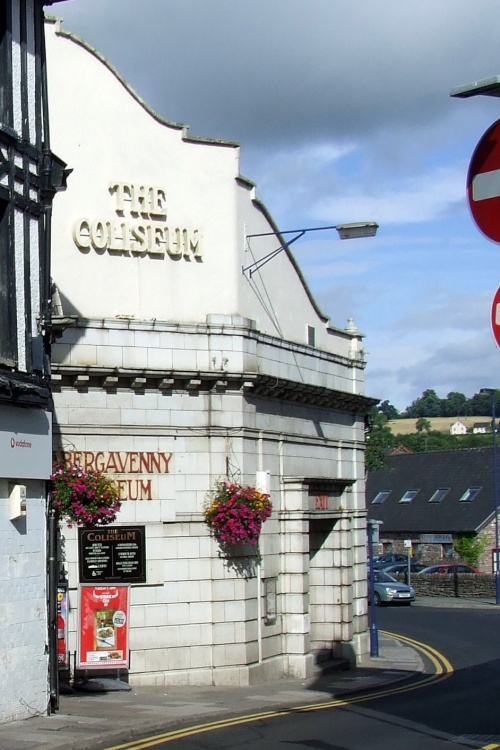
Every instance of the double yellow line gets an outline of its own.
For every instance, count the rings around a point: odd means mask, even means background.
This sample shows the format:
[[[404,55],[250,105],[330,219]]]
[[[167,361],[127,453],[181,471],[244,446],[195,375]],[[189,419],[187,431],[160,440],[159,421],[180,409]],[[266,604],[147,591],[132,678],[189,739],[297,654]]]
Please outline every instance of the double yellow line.
[[[108,750],[146,750],[160,744],[195,735],[225,728],[298,713],[315,711],[335,707],[345,706],[376,699],[390,695],[418,689],[431,683],[439,682],[451,676],[454,670],[448,659],[438,651],[427,645],[400,635],[382,631],[384,635],[389,636],[414,649],[431,663],[434,672],[406,686],[394,686],[384,689],[382,688],[369,693],[342,699],[336,699],[315,704],[307,704],[284,709],[273,710],[199,724],[166,732],[155,736],[118,745],[105,749]],[[500,748],[499,744],[492,744],[478,750],[493,750]]]

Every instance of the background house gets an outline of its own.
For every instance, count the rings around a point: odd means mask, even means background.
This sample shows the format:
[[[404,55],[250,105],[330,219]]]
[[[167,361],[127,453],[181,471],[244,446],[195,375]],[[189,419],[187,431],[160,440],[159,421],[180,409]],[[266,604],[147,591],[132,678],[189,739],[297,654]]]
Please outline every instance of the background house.
[[[486,535],[489,544],[479,560],[478,567],[485,572],[493,572],[493,554],[495,547],[495,495],[493,447],[448,451],[387,456],[387,469],[369,472],[366,499],[368,517],[384,522],[380,529],[380,551],[405,552],[404,540],[411,540],[414,554],[425,561],[449,560],[457,557],[453,542],[461,535]]]
[[[450,434],[455,435],[466,435],[468,430],[466,425],[461,421],[457,419],[450,427]]]

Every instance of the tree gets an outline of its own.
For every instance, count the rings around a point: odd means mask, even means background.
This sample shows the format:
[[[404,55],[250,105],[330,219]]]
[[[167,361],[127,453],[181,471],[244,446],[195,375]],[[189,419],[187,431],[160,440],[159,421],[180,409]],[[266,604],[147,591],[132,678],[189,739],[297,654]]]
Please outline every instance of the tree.
[[[379,469],[383,469],[387,468],[387,454],[389,449],[395,445],[395,438],[387,424],[388,420],[385,415],[377,410],[377,407],[373,407],[367,416],[366,437],[365,468],[367,472]]]
[[[459,555],[461,559],[471,566],[476,566],[480,557],[487,547],[488,540],[485,534],[479,536],[462,534],[464,535],[458,535],[454,542],[454,548]]]
[[[400,415],[398,411],[388,400],[384,400],[378,407],[378,411],[386,416],[388,420],[393,420],[397,419]]]
[[[418,418],[421,417],[436,417],[441,416],[441,410],[442,400],[439,398],[434,390],[429,389],[424,391],[421,397],[412,402],[412,404],[406,409],[405,416],[410,417]]]
[[[492,413],[492,396],[489,394],[480,394],[474,394],[470,402],[472,411],[473,414],[479,416],[490,416]],[[496,391],[496,399],[497,403],[500,403],[499,398],[499,391]]]
[[[470,404],[470,400],[463,394],[459,392],[450,392],[442,402],[442,416],[449,417],[468,416],[472,414]]]
[[[420,418],[416,420],[416,425],[415,425],[417,432],[424,432],[424,431],[428,433],[431,431],[431,424],[430,420],[423,417],[420,417]]]

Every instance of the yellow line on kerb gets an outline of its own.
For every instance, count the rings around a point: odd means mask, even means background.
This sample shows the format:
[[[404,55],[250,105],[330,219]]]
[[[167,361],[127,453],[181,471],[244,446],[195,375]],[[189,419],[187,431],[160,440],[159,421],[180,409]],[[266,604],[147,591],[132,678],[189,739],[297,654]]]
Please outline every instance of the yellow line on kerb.
[[[494,744],[488,744],[478,749],[481,750],[495,750],[499,748],[500,748],[500,744],[496,743],[492,743]]]
[[[182,738],[220,729],[303,712],[308,712],[335,707],[340,707],[373,700],[390,695],[419,689],[426,685],[444,680],[453,674],[453,667],[445,656],[428,645],[398,634],[382,631],[380,632],[410,646],[430,661],[434,668],[435,672],[408,686],[395,686],[352,697],[343,699],[336,699],[315,704],[307,704],[279,710],[273,710],[214,721],[173,730],[159,735],[122,744],[107,748],[105,750],[146,750],[160,744]],[[496,750],[500,745],[492,744],[478,750]]]

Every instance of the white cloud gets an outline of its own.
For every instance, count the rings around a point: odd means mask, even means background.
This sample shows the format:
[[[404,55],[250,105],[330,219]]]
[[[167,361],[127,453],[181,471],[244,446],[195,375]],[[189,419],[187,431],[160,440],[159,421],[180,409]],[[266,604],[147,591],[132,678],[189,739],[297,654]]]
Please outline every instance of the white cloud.
[[[404,224],[431,221],[448,210],[454,203],[464,201],[464,171],[462,165],[451,168],[442,168],[422,174],[410,176],[404,184],[385,186],[381,193],[365,194],[361,185],[358,190],[352,188],[348,193],[320,200],[311,211],[311,215],[320,220],[335,213],[343,217],[343,221],[355,221],[360,218],[376,220],[381,224]]]

